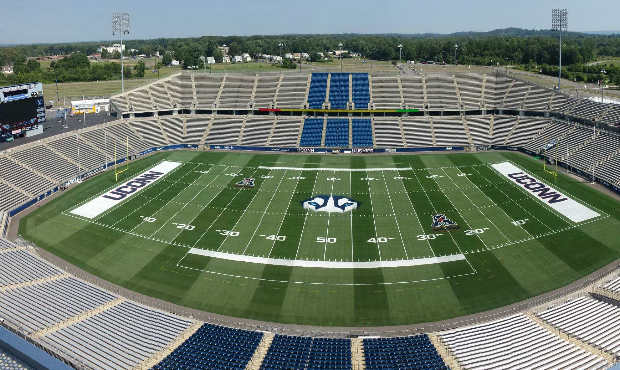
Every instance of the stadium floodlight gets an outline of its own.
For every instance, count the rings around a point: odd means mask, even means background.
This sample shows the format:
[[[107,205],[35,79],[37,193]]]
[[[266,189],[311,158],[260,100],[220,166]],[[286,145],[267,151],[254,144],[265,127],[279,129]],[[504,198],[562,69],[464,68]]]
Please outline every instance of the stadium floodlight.
[[[343,72],[342,57],[342,52],[343,44],[341,43],[339,43],[339,47],[340,51],[339,49],[340,65],[341,73]]]
[[[399,63],[402,64],[402,51],[403,45],[401,44],[398,45],[399,51]]]
[[[278,46],[279,46],[280,54],[280,63],[283,64],[282,53],[282,48],[284,45],[283,43],[279,43]]]
[[[456,73],[457,63],[457,54],[458,46],[456,43],[454,46],[455,54],[454,55],[455,63],[455,71]]]
[[[567,31],[568,21],[568,9],[556,9],[552,9],[552,31],[559,31],[559,72],[558,89],[559,93],[561,89],[561,83],[562,61],[562,32]]]
[[[124,93],[124,75],[123,52],[123,41],[122,43],[123,34],[129,34],[130,28],[130,20],[129,13],[112,13],[112,34],[116,36],[117,32],[120,36],[120,44],[121,66],[121,92]]]

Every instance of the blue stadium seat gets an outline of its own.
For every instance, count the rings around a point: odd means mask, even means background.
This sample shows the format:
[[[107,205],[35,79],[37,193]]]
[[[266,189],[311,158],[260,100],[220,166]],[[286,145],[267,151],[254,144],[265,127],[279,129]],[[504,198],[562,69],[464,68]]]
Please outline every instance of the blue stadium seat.
[[[352,368],[351,357],[351,342],[347,339],[296,337],[292,336],[276,335],[264,359],[260,369],[263,370],[320,370],[324,369],[335,370],[347,370]]]
[[[300,141],[300,147],[320,147],[321,145],[322,134],[323,126],[323,118],[305,118],[304,125],[302,131],[302,135]]]
[[[353,119],[352,126],[352,143],[354,148],[373,148],[373,141],[371,119]]]
[[[329,96],[330,108],[333,109],[347,109],[349,98],[349,73],[331,73]]]
[[[356,110],[368,109],[368,104],[370,101],[369,82],[367,73],[352,73],[352,99]]]
[[[325,137],[325,147],[342,148],[349,148],[349,119],[328,119],[327,122]]]
[[[324,103],[326,98],[327,83],[328,75],[327,73],[312,73],[310,86],[308,96],[308,104],[309,108],[314,109],[322,109]]]
[[[257,348],[262,338],[263,333],[255,331],[249,331],[231,328],[208,324],[204,324],[200,329],[158,364],[153,367],[154,370],[191,369],[199,369],[244,370]]]
[[[404,337],[363,339],[366,368],[369,370],[381,369],[432,370],[449,370],[439,355],[427,335],[420,335]]]

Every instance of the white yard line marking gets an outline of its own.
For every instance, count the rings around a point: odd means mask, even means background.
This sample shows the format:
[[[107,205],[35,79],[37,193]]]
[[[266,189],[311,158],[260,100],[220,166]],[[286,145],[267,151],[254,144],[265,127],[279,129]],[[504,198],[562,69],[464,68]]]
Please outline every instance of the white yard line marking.
[[[388,187],[384,172],[382,172],[384,183],[389,200],[393,215],[394,215],[394,219],[396,223],[401,242],[407,259],[409,259],[409,257],[407,251],[401,231],[397,216],[393,204],[390,193]]]
[[[149,236],[152,237],[171,221],[182,211],[187,207],[187,203],[171,217],[158,229]],[[188,203],[188,204],[200,195],[207,187],[203,187]],[[209,185],[219,178],[222,173],[225,172],[228,167],[218,174],[215,178],[209,182]],[[211,203],[212,200],[224,190],[227,187],[225,186],[220,189],[220,190],[211,200],[207,205]],[[188,224],[189,226],[206,207],[204,207],[197,214]],[[173,238],[173,242],[178,236],[182,231],[182,230]],[[197,178],[194,182],[198,181],[204,174]]]
[[[250,256],[242,254],[234,254],[196,248],[191,248],[187,254],[193,254],[233,261],[253,263],[267,265],[287,266],[298,267],[317,268],[340,269],[371,268],[385,268],[406,267],[433,264],[456,261],[467,260],[463,254],[458,254],[440,257],[425,258],[406,260],[374,261],[358,262],[351,261],[347,262],[316,260],[295,260]]]
[[[528,214],[534,219],[551,231],[553,231],[553,230],[533,214],[530,212],[519,203],[521,202],[516,201],[512,203],[514,203]],[[497,189],[508,199],[510,199],[510,198],[502,189],[492,182],[486,177],[481,174],[476,168],[473,168],[475,172],[487,181],[487,182],[491,184]],[[528,231],[523,228],[523,225],[518,225],[522,227],[526,232]],[[529,232],[527,233],[531,236],[532,236]],[[502,179],[501,177],[498,178]]]
[[[330,219],[331,213],[328,213],[327,222],[326,237],[324,247],[324,253],[323,260],[327,259],[326,258],[327,244],[329,236],[329,231]],[[332,184],[330,192],[330,197],[333,196],[333,190],[335,182],[336,181],[332,181]],[[336,173],[334,170],[334,177]]]
[[[420,227],[421,231],[424,232],[424,228],[423,227],[419,216],[413,205],[410,197],[404,184],[404,180],[401,178],[400,180],[406,195],[411,207]],[[431,244],[430,240],[426,239],[428,240],[426,240],[431,251],[434,258],[436,256]],[[401,177],[399,171],[397,176]],[[387,189],[387,184],[386,187]]]
[[[284,171],[283,175],[276,188],[265,209],[260,218],[258,225],[256,226],[252,235],[243,252],[244,255],[254,238],[257,232],[261,225],[265,215],[271,204],[282,182],[286,176],[286,171]],[[233,230],[234,230],[239,222],[243,217],[243,214],[237,221],[237,222],[233,228]],[[249,207],[251,203],[247,205],[249,209]],[[255,197],[251,200],[253,201]],[[222,245],[224,244],[223,242]],[[218,250],[219,252],[219,247]]]
[[[461,192],[470,202],[482,216],[490,222],[493,226],[506,240],[509,244],[511,241],[491,219],[480,209],[478,205],[474,203],[472,199],[463,191],[461,189]],[[443,171],[450,180],[460,189],[459,187],[452,177],[443,169]],[[512,220],[499,206],[498,208],[511,220]],[[486,197],[490,200],[483,191],[479,191]],[[491,199],[491,201],[495,206],[495,204]],[[462,173],[460,169],[458,170]],[[467,180],[472,182],[469,179]]]
[[[411,170],[411,168],[376,168],[358,169],[336,168],[320,168],[298,167],[276,167],[260,166],[259,169],[274,170],[278,170],[301,171],[315,171],[319,172],[323,171],[330,172],[367,172],[392,171],[407,170]]]
[[[418,182],[426,197],[434,211],[434,212],[438,212],[437,211],[435,207],[429,196],[415,172],[413,172],[414,176]],[[454,237],[451,232],[447,232],[448,236],[449,235],[460,254],[463,254],[463,252],[458,244],[454,238]],[[472,266],[470,262],[466,259],[467,262],[470,267],[474,273],[477,273],[477,270]],[[453,207],[454,208],[456,208],[449,198],[444,194],[444,196],[449,200]],[[438,181],[434,180],[436,183],[439,189],[441,190],[441,188],[437,182]],[[430,174],[429,170],[426,172]],[[467,223],[464,218],[463,219],[466,223]],[[479,239],[479,234],[478,237]],[[462,218],[462,214],[461,217]]]
[[[157,214],[160,211],[166,206],[169,204],[167,203],[166,203],[160,207],[157,211],[153,213],[153,215]],[[135,230],[145,222],[144,220],[131,229],[131,233]],[[193,170],[199,166],[200,165],[196,165],[192,170],[192,171],[189,171],[181,177],[181,179],[183,178],[193,171]],[[174,184],[172,184],[169,186],[157,195],[156,197],[162,194],[172,186]],[[136,212],[136,211],[140,209],[145,205],[151,202],[150,201],[150,200],[131,213],[132,214]],[[178,194],[172,199],[173,201],[178,195]]]
[[[280,224],[278,230],[276,234],[276,239],[274,239],[268,255],[266,256],[270,257],[274,247],[277,240],[276,240],[280,233],[282,226],[287,214],[291,204],[293,198],[292,194],[290,198],[289,197],[289,202],[287,206],[287,211],[285,212]],[[297,178],[294,190],[297,190],[296,189],[300,180],[298,175]],[[294,195],[294,191],[293,190],[293,193]]]
[[[219,219],[222,215],[228,208],[228,207],[236,198],[243,190],[239,189],[237,192],[229,202],[221,211],[216,218],[203,233],[198,240],[194,243],[193,247],[194,249],[202,239],[211,228]],[[249,176],[251,177],[255,174],[258,169],[255,169],[253,173]],[[256,192],[256,193],[252,199],[252,202],[260,190]],[[228,236],[227,236],[220,246],[221,249],[221,247]],[[231,230],[230,231],[234,231],[234,228]]]
[[[371,210],[373,217],[373,221],[375,233],[375,238],[378,250],[379,258],[380,262],[381,260],[381,251],[380,246],[378,240],[378,235],[377,231],[376,222],[374,211],[374,208],[372,198],[372,193],[370,187],[370,181],[366,180],[368,185],[370,201],[371,205]],[[368,178],[368,172],[365,177]]]
[[[354,259],[354,247],[353,226],[353,212],[350,212],[350,224],[351,252],[351,261],[355,260]],[[352,198],[352,172],[349,172],[349,177],[350,175],[349,181],[350,189],[349,193],[349,197]]]
[[[297,248],[295,259],[297,259],[299,252],[304,233],[306,222],[310,213],[310,210],[307,210],[301,232]],[[311,197],[314,196],[315,191],[318,178],[318,172],[315,177],[315,181],[313,187],[311,195]]]

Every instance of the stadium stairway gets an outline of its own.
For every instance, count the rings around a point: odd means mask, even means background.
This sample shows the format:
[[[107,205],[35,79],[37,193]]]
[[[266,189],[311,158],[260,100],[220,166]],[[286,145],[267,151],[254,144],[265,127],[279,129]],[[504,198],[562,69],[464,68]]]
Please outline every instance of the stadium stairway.
[[[258,346],[251,359],[246,366],[245,370],[259,370],[275,336],[273,333],[265,332],[260,342],[259,342]]]
[[[439,335],[431,333],[432,334],[428,334],[429,339],[431,343],[435,346],[439,355],[447,366],[452,370],[464,370],[462,366],[461,366],[456,358],[447,346],[445,346]]]
[[[195,322],[177,336],[177,338],[164,348],[151,356],[145,360],[141,363],[135,366],[132,370],[147,370],[151,369],[167,357],[200,329],[203,324],[203,322]]]
[[[574,336],[569,334],[554,326],[553,326],[532,312],[526,312],[525,315],[535,323],[560,339],[571,343],[589,353],[604,358],[608,362],[613,364],[618,362],[616,355],[600,348],[596,347],[591,344],[581,340]]]
[[[365,362],[363,342],[362,338],[352,338],[351,341],[352,368],[352,370],[366,370]]]
[[[31,337],[37,339],[43,337],[74,324],[85,320],[91,317],[114,307],[126,301],[126,298],[119,297],[115,299],[92,309],[81,313],[66,320],[61,321],[53,325],[41,330],[31,334]]]

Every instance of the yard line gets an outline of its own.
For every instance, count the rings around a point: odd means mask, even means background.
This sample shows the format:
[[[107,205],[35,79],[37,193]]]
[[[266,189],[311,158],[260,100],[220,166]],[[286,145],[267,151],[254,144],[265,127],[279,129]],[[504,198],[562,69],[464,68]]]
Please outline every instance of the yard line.
[[[307,219],[310,212],[309,208],[306,212],[306,214],[302,228],[300,236],[296,253],[295,259],[297,259],[302,239],[303,239],[304,231]],[[311,196],[311,197],[314,196],[315,191],[318,178],[318,171],[315,176],[315,180],[312,191]]]
[[[437,211],[434,205],[425,189],[422,185],[417,175],[412,171],[422,190],[426,196],[435,214]],[[451,233],[452,232],[446,232],[448,234],[459,251],[460,254],[463,254],[463,252]],[[456,208],[449,198],[445,194],[435,179],[433,178],[437,185],[444,195],[450,202],[456,211]],[[477,274],[477,270],[472,266],[470,262],[466,259],[467,262],[472,270]],[[487,250],[488,248],[484,243],[478,234],[476,235],[482,243]],[[461,216],[467,225],[467,221]],[[430,173],[429,171],[426,172]],[[457,212],[458,214],[458,209]]]
[[[544,226],[551,231],[553,231],[552,229],[535,216],[525,208],[518,202],[512,202],[514,203],[535,219]],[[494,186],[497,189],[505,196],[509,199],[510,199],[508,195],[500,188],[495,184],[493,183],[484,176],[475,168],[473,168],[476,172],[488,182]],[[523,225],[518,225],[521,226],[523,229]],[[524,229],[526,232],[528,231]],[[532,236],[531,233],[530,236]]]
[[[144,223],[145,222],[144,220],[139,223],[129,231],[132,232]],[[153,198],[156,198],[171,187],[174,184],[172,184],[158,194]],[[151,214],[154,215],[163,209],[168,203],[164,204],[155,212]],[[196,168],[200,165],[196,165],[191,171],[189,171],[184,175],[179,179],[182,179],[190,173]],[[136,210],[130,213],[131,214],[135,213],[137,210],[141,209],[144,205],[148,204],[152,200],[150,200],[141,206]],[[176,196],[172,199],[173,201],[176,197]]]
[[[370,187],[370,182],[368,179],[369,175],[367,171],[366,173],[367,183],[368,185],[369,195],[371,206],[371,211],[373,215],[373,221],[375,232],[375,238],[378,250],[379,255],[379,259],[381,262],[381,255],[380,246],[378,240],[378,236],[376,224],[376,220],[374,214],[374,208],[372,200],[372,193]]]
[[[477,209],[479,213],[485,217],[498,231],[506,240],[506,241],[511,242],[511,240],[502,232],[500,228],[497,227],[493,221],[486,216],[481,210],[471,199],[465,192],[460,189],[460,188],[452,178],[450,175],[448,175],[444,168],[443,171],[446,175],[457,187],[461,192],[472,204]],[[512,218],[505,213],[501,207],[498,207],[508,218],[512,220]],[[494,204],[495,204],[489,197],[480,190],[483,194],[488,199]],[[472,181],[468,179],[468,181],[474,185]],[[458,170],[462,173],[463,173],[459,168]],[[529,233],[527,234],[531,237]]]
[[[159,193],[156,196],[151,198],[150,200],[143,204],[137,209],[124,216],[124,217],[114,223],[112,226],[115,226],[122,221],[149,203],[171,187],[174,184],[171,184]],[[121,202],[116,206],[111,209],[95,219],[95,221],[97,221],[117,209],[122,205],[126,203]],[[182,164],[182,165],[178,167],[168,174],[169,175],[173,173],[185,165],[185,163]],[[181,178],[185,177],[189,172],[184,175]],[[195,168],[198,166],[194,167]]]
[[[351,257],[352,255],[351,261],[353,261],[354,257],[354,248],[353,229],[353,212],[350,212],[350,221],[351,241]],[[351,198],[353,197],[352,190],[352,172],[349,172],[350,178],[349,182],[350,186],[349,197]]]
[[[285,170],[283,175],[267,205],[265,209],[260,218],[259,223],[256,227],[253,233],[242,254],[245,254],[257,232],[260,226],[261,225],[265,215],[275,196],[282,182],[286,176],[286,170]],[[243,214],[237,221],[234,227],[233,226],[233,230],[239,222],[243,217]],[[249,208],[249,204],[247,209],[246,207],[246,211]],[[228,237],[227,235],[226,238]],[[222,245],[224,244],[223,242]]]
[[[401,182],[406,195],[415,216],[422,231],[424,231],[420,218],[412,203],[410,196],[404,184],[404,181],[400,175],[400,172],[397,172],[398,176],[401,177]],[[426,240],[432,253],[434,258],[436,256],[434,251],[429,240],[428,239]],[[387,190],[387,186],[386,184],[386,188]]]
[[[329,233],[329,228],[331,212],[328,212],[328,216],[326,233],[327,235],[326,236],[324,248],[324,260],[326,259],[327,241],[328,243]],[[333,190],[335,182],[335,181],[334,179],[332,182],[332,185],[330,193],[330,197],[333,196]],[[335,178],[336,172],[334,171],[333,177]]]
[[[299,176],[297,176],[297,178],[293,193],[289,199],[289,203],[288,203],[286,211],[281,221],[280,225],[276,234],[276,239],[273,240],[272,246],[269,253],[266,257],[270,257],[278,237],[281,230],[281,228],[286,217],[289,209],[297,187],[299,183]]]
[[[239,189],[237,192],[216,218],[203,233],[199,238],[194,244],[191,248],[196,248],[196,246],[202,239],[211,228],[217,221],[221,216],[227,209],[228,207],[243,190],[244,189]],[[255,174],[254,173],[259,169],[255,169],[253,173],[249,176],[251,177]],[[255,195],[252,200],[256,197],[256,193]],[[233,167],[237,167],[239,166],[235,166]]]
[[[409,259],[407,251],[402,235],[395,209],[394,210],[393,203],[391,197],[391,195],[388,188],[387,183],[384,172],[382,172],[384,183],[393,214],[397,227],[401,241],[405,254],[407,259]]]
[[[172,220],[192,202],[199,195],[217,179],[229,168],[227,166],[225,170],[220,173],[204,187],[193,197],[179,210],[171,217],[158,229],[150,235],[150,239],[158,232],[167,224]],[[187,224],[191,226],[191,224],[202,210],[208,206],[215,197],[210,200],[206,206],[202,208],[200,212]],[[225,186],[220,189],[216,196],[227,187]],[[196,179],[192,184],[199,180],[205,173]],[[182,229],[173,240],[182,232]]]

